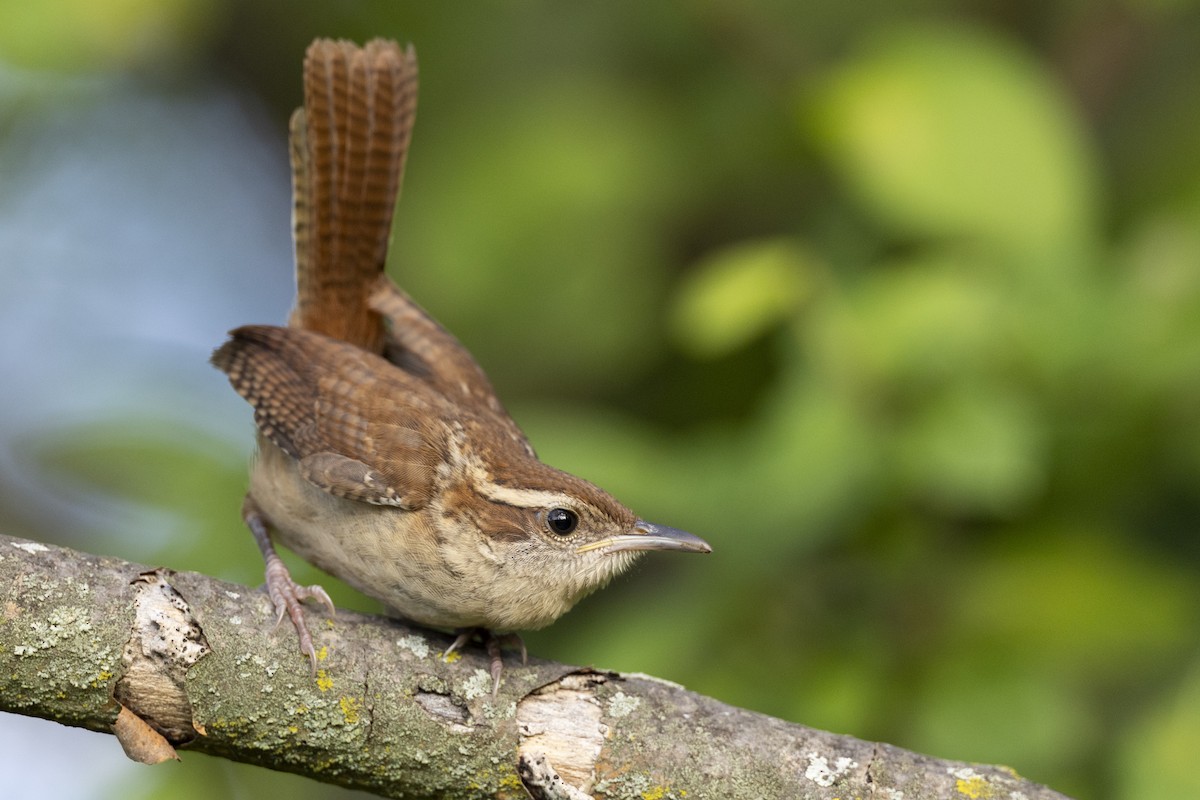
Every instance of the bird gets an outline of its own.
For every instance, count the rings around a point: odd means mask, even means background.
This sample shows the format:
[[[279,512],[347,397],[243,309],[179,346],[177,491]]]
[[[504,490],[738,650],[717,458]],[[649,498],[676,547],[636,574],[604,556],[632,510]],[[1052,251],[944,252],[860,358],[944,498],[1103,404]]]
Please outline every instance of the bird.
[[[266,588],[279,620],[288,615],[315,673],[318,656],[302,610],[304,601],[317,601],[332,615],[335,607],[322,587],[295,584],[273,545],[277,541],[324,571],[383,603],[393,616],[457,634],[446,655],[480,637],[487,651],[495,695],[503,673],[502,645],[513,639],[526,657],[518,632],[547,626],[649,551],[712,552],[706,541],[683,530],[647,522],[599,486],[543,463],[468,350],[385,274],[392,220],[415,119],[418,71],[415,50],[380,38],[360,46],[346,40],[316,39],[306,50],[303,71],[304,101],[289,122],[297,296],[287,326],[247,325],[232,330],[210,359],[253,409],[258,444],[241,513],[265,560]]]

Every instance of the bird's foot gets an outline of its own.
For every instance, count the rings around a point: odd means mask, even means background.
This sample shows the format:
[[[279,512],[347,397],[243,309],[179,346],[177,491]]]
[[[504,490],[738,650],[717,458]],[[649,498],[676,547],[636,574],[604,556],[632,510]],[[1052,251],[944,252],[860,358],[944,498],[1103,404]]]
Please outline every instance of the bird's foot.
[[[477,635],[482,640],[490,661],[490,673],[493,680],[493,700],[497,695],[503,670],[502,647],[507,646],[511,649],[520,649],[523,666],[527,663],[527,650],[522,638],[517,633],[497,634],[485,628],[467,628],[459,631],[455,639],[443,654],[443,659],[461,648]]]
[[[277,615],[276,628],[280,624],[285,614],[289,617],[297,633],[301,652],[309,657],[313,676],[316,674],[318,658],[310,633],[304,621],[302,602],[311,599],[316,600],[324,606],[332,617],[335,612],[334,604],[323,588],[318,585],[303,586],[294,582],[287,568],[276,552],[270,540],[265,519],[251,498],[247,496],[243,509],[243,518],[251,531],[264,557],[266,588]]]
[[[277,556],[267,559],[265,572],[267,591],[277,614],[276,627],[281,623],[286,612],[298,636],[300,651],[309,657],[312,672],[315,676],[317,668],[317,656],[311,635],[304,620],[302,601],[311,599],[319,602],[333,616],[335,612],[334,604],[323,588],[319,585],[306,586],[295,583],[286,567]]]

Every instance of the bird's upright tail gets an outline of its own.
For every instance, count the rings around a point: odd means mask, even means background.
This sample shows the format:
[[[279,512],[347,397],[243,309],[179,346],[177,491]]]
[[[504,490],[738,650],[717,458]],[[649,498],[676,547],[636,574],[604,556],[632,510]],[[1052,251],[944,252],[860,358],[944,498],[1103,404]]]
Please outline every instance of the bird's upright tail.
[[[417,97],[417,63],[414,50],[377,38],[361,48],[350,42],[318,39],[307,50],[304,65],[304,106],[292,115],[290,131],[294,205],[293,226],[296,256],[297,298],[290,325],[319,332],[379,354],[383,350],[385,334],[383,319],[367,302],[385,265],[393,214],[413,126]]]

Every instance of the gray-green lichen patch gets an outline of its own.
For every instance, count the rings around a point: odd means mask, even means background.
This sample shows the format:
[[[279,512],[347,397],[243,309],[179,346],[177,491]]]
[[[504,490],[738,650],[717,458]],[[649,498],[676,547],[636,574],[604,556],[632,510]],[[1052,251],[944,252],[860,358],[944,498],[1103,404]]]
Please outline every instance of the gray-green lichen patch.
[[[612,798],[639,798],[650,791],[652,783],[648,776],[635,773],[628,773],[598,782],[594,787],[596,791]]]
[[[639,697],[627,695],[619,690],[608,700],[607,707],[608,715],[613,718],[621,718],[627,716],[637,710],[641,702]]]
[[[29,621],[22,643],[15,644],[12,649],[13,654],[22,657],[32,655],[40,651],[50,649],[91,631],[90,611],[83,606],[62,606],[52,610],[45,619],[34,619]]]
[[[853,759],[847,756],[809,752],[807,757],[808,763],[804,774],[805,778],[821,787],[830,787],[841,778],[852,770],[858,767],[858,763]]]
[[[604,795],[607,800],[690,800],[694,797],[705,797],[694,790],[679,789],[656,782],[647,775],[631,772],[597,782],[595,791]]]
[[[483,709],[484,718],[492,722],[496,722],[511,719],[515,716],[517,708],[516,702],[510,701],[511,702],[493,703],[485,703]]]
[[[7,624],[6,639],[12,654],[22,660],[51,655],[48,651],[65,649],[73,654],[71,659],[51,658],[38,659],[44,665],[27,675],[32,679],[26,687],[35,692],[61,692],[64,687],[87,689],[111,680],[116,654],[94,627],[95,610],[92,606],[91,589],[86,583],[68,576],[60,581],[42,581],[29,574],[22,582],[19,593],[7,600],[4,606],[4,619]],[[17,545],[38,543],[13,543]]]
[[[430,649],[427,639],[415,634],[411,634],[399,638],[396,642],[397,646],[411,653],[419,659],[424,659],[428,657],[430,653]]]
[[[463,682],[462,687],[463,693],[467,700],[472,700],[492,694],[493,681],[490,675],[484,669],[476,669],[472,675]]]

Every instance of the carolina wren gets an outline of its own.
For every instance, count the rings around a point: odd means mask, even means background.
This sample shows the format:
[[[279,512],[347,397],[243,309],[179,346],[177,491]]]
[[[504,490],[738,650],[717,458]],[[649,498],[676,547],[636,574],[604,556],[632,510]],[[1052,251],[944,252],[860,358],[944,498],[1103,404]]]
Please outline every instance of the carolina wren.
[[[288,614],[315,669],[316,655],[300,601],[315,598],[334,610],[322,588],[296,585],[274,550],[270,534],[302,557],[418,624],[459,631],[453,651],[478,631],[484,635],[497,688],[502,670],[498,634],[546,626],[649,550],[710,552],[709,544],[686,532],[645,522],[601,488],[541,462],[468,351],[383,274],[395,201],[412,130],[418,90],[415,52],[379,39],[361,48],[345,41],[317,40],[308,49],[304,64],[304,105],[290,120],[298,300],[287,327],[249,326],[236,329],[211,358],[254,409],[259,445],[242,514],[265,558],[267,588],[280,619]]]

